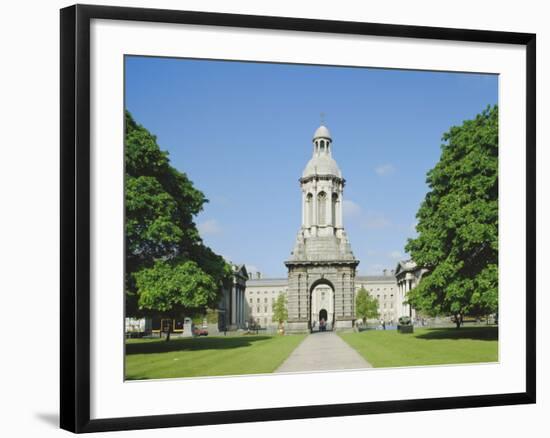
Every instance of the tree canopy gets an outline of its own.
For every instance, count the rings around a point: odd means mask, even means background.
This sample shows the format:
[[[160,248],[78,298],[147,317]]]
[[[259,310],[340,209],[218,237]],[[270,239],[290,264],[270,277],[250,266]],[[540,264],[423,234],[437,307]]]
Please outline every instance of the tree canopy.
[[[417,214],[417,237],[409,240],[405,248],[417,264],[427,270],[418,286],[408,293],[408,301],[414,307],[429,314],[449,314],[454,316],[458,328],[464,314],[489,314],[497,311],[498,305],[498,106],[488,108],[471,120],[464,121],[462,125],[453,127],[444,135],[440,160],[427,174],[429,190]]]
[[[378,300],[369,294],[367,290],[362,286],[356,294],[356,316],[362,318],[366,324],[367,319],[376,318],[379,316],[378,309]]]
[[[287,300],[285,294],[281,293],[277,298],[273,306],[273,314],[272,321],[277,322],[280,326],[288,319]]]
[[[128,110],[125,115],[126,128],[125,141],[125,195],[126,303],[126,316],[136,316],[155,313],[173,317],[186,311],[204,311],[206,307],[215,305],[219,299],[223,283],[230,278],[231,270],[223,258],[204,245],[193,219],[208,201],[202,192],[195,188],[187,176],[171,166],[167,152],[161,151],[156,139],[148,130],[136,123]]]

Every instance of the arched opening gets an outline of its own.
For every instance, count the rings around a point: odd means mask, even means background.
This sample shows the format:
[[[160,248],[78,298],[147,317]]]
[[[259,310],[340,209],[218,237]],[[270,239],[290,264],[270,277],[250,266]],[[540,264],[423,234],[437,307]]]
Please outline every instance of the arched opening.
[[[324,150],[325,145],[325,141],[323,140],[321,140],[320,143],[320,149],[322,153]]]
[[[334,289],[332,285],[327,280],[321,280],[313,284],[311,291],[311,303],[310,324],[311,330],[315,332],[320,331],[333,330],[335,316]]]
[[[318,194],[317,211],[318,224],[321,225],[326,225],[326,207],[327,197],[325,192],[321,192]]]
[[[313,223],[313,195],[309,192],[306,197],[306,226],[308,227],[312,225]]]

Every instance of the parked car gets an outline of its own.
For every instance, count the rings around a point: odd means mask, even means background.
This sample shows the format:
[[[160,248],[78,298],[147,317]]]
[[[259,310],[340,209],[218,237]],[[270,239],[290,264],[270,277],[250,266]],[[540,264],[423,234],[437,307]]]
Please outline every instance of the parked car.
[[[208,327],[207,325],[206,325],[199,326],[194,326],[193,329],[193,334],[196,336],[208,336]]]

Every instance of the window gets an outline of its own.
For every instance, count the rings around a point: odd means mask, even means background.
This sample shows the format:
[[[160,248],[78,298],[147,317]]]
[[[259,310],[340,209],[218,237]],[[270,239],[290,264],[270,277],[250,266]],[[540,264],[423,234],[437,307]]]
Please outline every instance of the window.
[[[250,304],[253,304],[253,300],[251,297],[249,301],[250,301]]]
[[[326,223],[326,205],[327,197],[325,192],[320,192],[318,195],[318,216],[317,214],[318,220],[318,224],[321,225],[325,225]]]
[[[257,313],[260,313],[260,306],[257,306]]]
[[[268,308],[266,305],[264,308],[264,313],[267,313],[268,312]]]
[[[268,298],[266,297],[264,300],[265,304],[266,303],[268,302]]]
[[[306,197],[306,216],[307,224],[310,225],[313,223],[313,204],[312,200],[313,196],[311,193],[308,193]]]
[[[257,298],[257,303],[260,303],[260,298]]]

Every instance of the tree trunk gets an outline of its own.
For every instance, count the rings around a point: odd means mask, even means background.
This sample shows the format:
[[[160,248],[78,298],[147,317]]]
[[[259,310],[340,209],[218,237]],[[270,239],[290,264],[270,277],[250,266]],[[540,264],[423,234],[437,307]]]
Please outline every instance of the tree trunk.
[[[170,318],[168,328],[166,335],[166,337],[165,341],[168,342],[170,340],[170,336],[172,324],[172,320]]]
[[[455,319],[456,329],[459,329],[461,325],[462,321],[462,318],[460,314],[455,314]]]

